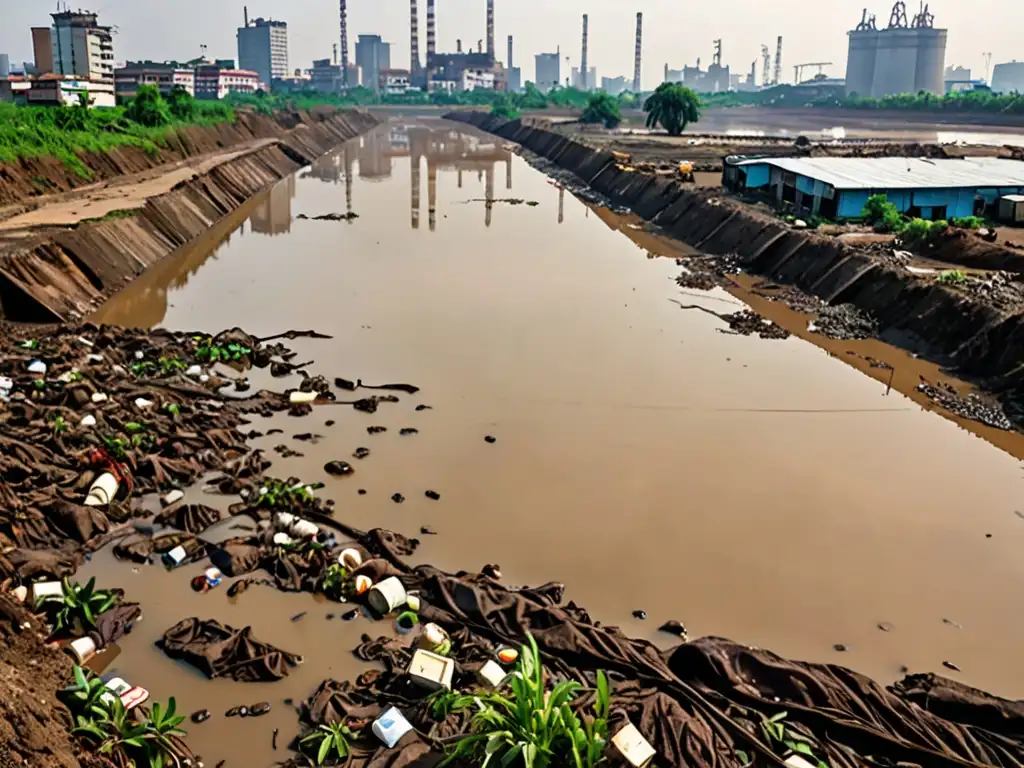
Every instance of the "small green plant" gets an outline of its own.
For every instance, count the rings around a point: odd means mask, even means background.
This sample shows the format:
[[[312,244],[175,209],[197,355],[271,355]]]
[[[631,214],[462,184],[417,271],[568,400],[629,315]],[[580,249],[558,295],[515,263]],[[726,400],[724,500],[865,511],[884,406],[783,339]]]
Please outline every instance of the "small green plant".
[[[939,274],[936,278],[938,282],[951,285],[962,285],[966,283],[968,279],[966,273],[960,270],[946,270],[939,273]]]
[[[315,500],[315,491],[324,487],[324,483],[290,485],[286,482],[275,478],[268,478],[259,490],[256,505],[258,507],[274,509],[282,509],[307,505]]]
[[[109,692],[103,680],[75,664],[73,669],[74,683],[66,687],[59,692],[60,698],[75,712],[79,712],[88,717],[105,717],[108,711],[102,700],[103,696]]]
[[[945,220],[931,221],[915,218],[905,225],[901,233],[901,238],[907,247],[924,247],[936,241],[948,228],[948,224]]]
[[[769,718],[764,718],[761,723],[761,727],[768,740],[783,745],[790,753],[799,754],[815,762],[818,768],[829,768],[828,764],[815,756],[812,749],[813,740],[785,727],[784,721],[788,713],[784,710]]]
[[[86,629],[95,627],[97,617],[114,607],[120,600],[119,594],[113,591],[95,589],[95,578],[90,579],[88,583],[84,586],[76,582],[71,582],[66,578],[62,581],[63,601],[48,601],[36,606],[38,608],[49,608],[51,604],[58,607],[53,617],[54,626],[57,631],[62,631],[79,628]]]
[[[438,722],[443,722],[451,715],[456,712],[464,711],[474,704],[475,697],[471,695],[465,695],[453,690],[441,689],[430,696],[431,717]]]
[[[320,589],[327,597],[336,601],[346,600],[353,593],[353,586],[346,568],[335,562],[326,568],[321,578]]]
[[[172,416],[178,416],[180,413],[180,406],[175,403],[164,403],[162,407],[164,411]]]
[[[152,361],[144,360],[134,363],[129,366],[129,370],[137,377],[147,376],[153,374],[157,369],[157,365]]]
[[[949,223],[954,228],[975,230],[985,227],[986,223],[984,219],[976,216],[967,216],[969,217],[955,218],[951,219]]]
[[[351,749],[349,739],[354,734],[345,723],[333,723],[328,725],[321,725],[314,731],[302,738],[299,743],[301,749],[309,754],[314,754],[317,766],[324,766],[330,760],[336,763],[348,757]]]
[[[27,350],[36,350],[39,346],[38,340],[34,339],[29,339],[19,343],[19,348]]]
[[[160,371],[162,375],[166,376],[179,371],[186,370],[187,366],[176,356],[168,356],[159,358]]]
[[[252,349],[243,345],[232,343],[225,346],[216,344],[211,337],[196,336],[192,338],[196,344],[195,353],[196,359],[202,362],[231,362],[238,361],[252,353]]]
[[[63,416],[58,414],[52,421],[52,426],[53,434],[56,435],[66,432],[68,430],[68,426]]]
[[[609,129],[615,129],[622,121],[618,100],[602,90],[589,96],[587,105],[579,119],[582,124],[602,124]]]
[[[129,442],[123,438],[116,437],[102,436],[101,440],[106,450],[110,457],[118,461],[123,461],[126,457],[129,446]]]

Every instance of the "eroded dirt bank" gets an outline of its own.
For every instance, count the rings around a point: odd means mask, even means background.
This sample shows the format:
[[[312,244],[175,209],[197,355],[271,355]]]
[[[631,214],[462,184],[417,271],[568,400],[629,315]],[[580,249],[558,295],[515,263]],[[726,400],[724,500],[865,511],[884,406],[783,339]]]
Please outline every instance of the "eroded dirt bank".
[[[378,124],[375,118],[357,110],[330,115],[312,123],[303,122],[268,143],[260,142],[257,147],[176,185],[171,191],[149,199],[132,214],[106,220],[88,221],[69,229],[17,240],[0,250],[0,319],[23,322],[79,319],[166,255],[196,239],[258,192],[308,164],[328,150]]]
[[[829,304],[851,304],[877,317],[882,335],[983,384],[985,388],[1003,397],[1018,417],[1023,411],[1019,400],[1024,382],[1024,309],[1018,302],[1007,305],[988,296],[977,295],[898,269],[879,254],[809,232],[793,230],[784,223],[729,200],[716,191],[697,189],[663,177],[638,173],[620,167],[610,152],[596,150],[527,120],[508,121],[482,113],[455,112],[450,119],[468,123],[519,144],[565,169],[615,204],[630,209],[666,233],[709,255],[733,255],[742,269],[794,285]]]

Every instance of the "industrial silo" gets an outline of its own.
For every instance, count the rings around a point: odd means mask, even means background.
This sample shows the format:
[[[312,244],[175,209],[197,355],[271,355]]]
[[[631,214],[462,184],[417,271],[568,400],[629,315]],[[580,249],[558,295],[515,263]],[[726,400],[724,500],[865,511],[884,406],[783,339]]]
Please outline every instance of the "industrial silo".
[[[918,30],[905,28],[890,28],[879,31],[872,89],[872,95],[879,98],[890,94],[916,93],[916,74],[918,57]],[[940,70],[938,82],[942,83],[942,74]]]
[[[854,94],[864,97],[871,96],[875,69],[879,32],[874,29],[858,29],[849,32],[849,43],[847,69],[845,85],[847,95]]]
[[[914,91],[919,92],[923,91],[942,95],[945,91],[944,73],[945,69],[945,54],[947,38],[947,29],[920,28],[912,30],[917,36],[917,47],[918,51]]]

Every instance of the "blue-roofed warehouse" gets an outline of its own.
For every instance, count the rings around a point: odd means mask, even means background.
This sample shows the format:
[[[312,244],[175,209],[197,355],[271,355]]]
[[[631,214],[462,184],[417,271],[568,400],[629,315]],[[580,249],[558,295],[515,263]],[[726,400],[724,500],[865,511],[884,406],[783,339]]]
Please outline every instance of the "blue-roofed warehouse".
[[[723,176],[723,185],[732,191],[758,193],[781,209],[790,205],[795,213],[809,213],[828,219],[859,218],[870,195],[882,193],[903,213],[912,217],[935,220],[982,215],[990,210],[995,216],[1000,196],[1024,193],[1024,161],[985,157],[954,159],[903,158],[899,157],[864,158],[831,157],[813,158],[747,158],[731,157],[726,160]]]

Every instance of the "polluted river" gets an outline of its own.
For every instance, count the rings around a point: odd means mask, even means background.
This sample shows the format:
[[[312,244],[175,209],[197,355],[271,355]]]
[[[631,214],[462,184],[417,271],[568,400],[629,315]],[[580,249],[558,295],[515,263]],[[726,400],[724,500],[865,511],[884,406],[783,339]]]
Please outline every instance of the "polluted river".
[[[91,320],[130,327],[212,331],[238,326],[259,337],[308,328],[331,337],[288,342],[310,373],[376,384],[407,381],[421,389],[371,413],[316,405],[311,415],[251,419],[274,476],[326,484],[318,495],[335,501],[335,518],[359,529],[384,528],[421,538],[412,560],[453,572],[498,564],[507,584],[566,583],[566,598],[586,607],[595,620],[668,648],[674,641],[657,627],[674,618],[694,637],[718,635],[797,659],[843,664],[887,684],[904,673],[960,669],[957,679],[1001,696],[1024,698],[1024,670],[1018,662],[1024,617],[1008,607],[1023,576],[1024,502],[1018,437],[1004,434],[1001,447],[838,359],[850,344],[827,349],[795,336],[781,340],[732,335],[724,322],[705,312],[680,311],[680,303],[728,313],[744,308],[737,294],[679,289],[679,253],[626,217],[582,203],[493,137],[445,121],[392,121],[352,141],[252,201],[203,241],[157,265],[101,308]],[[208,722],[189,726],[189,745],[210,766],[270,765],[283,760],[299,726],[294,708],[326,678],[351,680],[369,668],[350,653],[363,636],[389,632],[384,622],[340,619],[346,608],[306,593],[285,593],[259,584],[230,599],[225,584],[200,595],[189,588],[199,564],[173,570],[118,562],[107,547],[78,572],[104,586],[121,586],[145,613],[106,672],[145,686],[159,701],[174,695],[182,711],[211,710]],[[170,626],[192,615],[252,629],[256,636],[305,660],[284,680],[264,684],[210,679],[166,656],[153,645]],[[252,372],[253,389],[296,387],[300,379]],[[265,701],[273,708],[262,718],[224,718],[227,709]],[[224,509],[238,499],[207,493],[200,483],[185,499]],[[228,519],[201,535],[210,542],[236,535],[245,519]],[[332,478],[323,467],[334,459],[352,463],[352,475]],[[889,356],[910,362],[909,354],[887,347]]]

